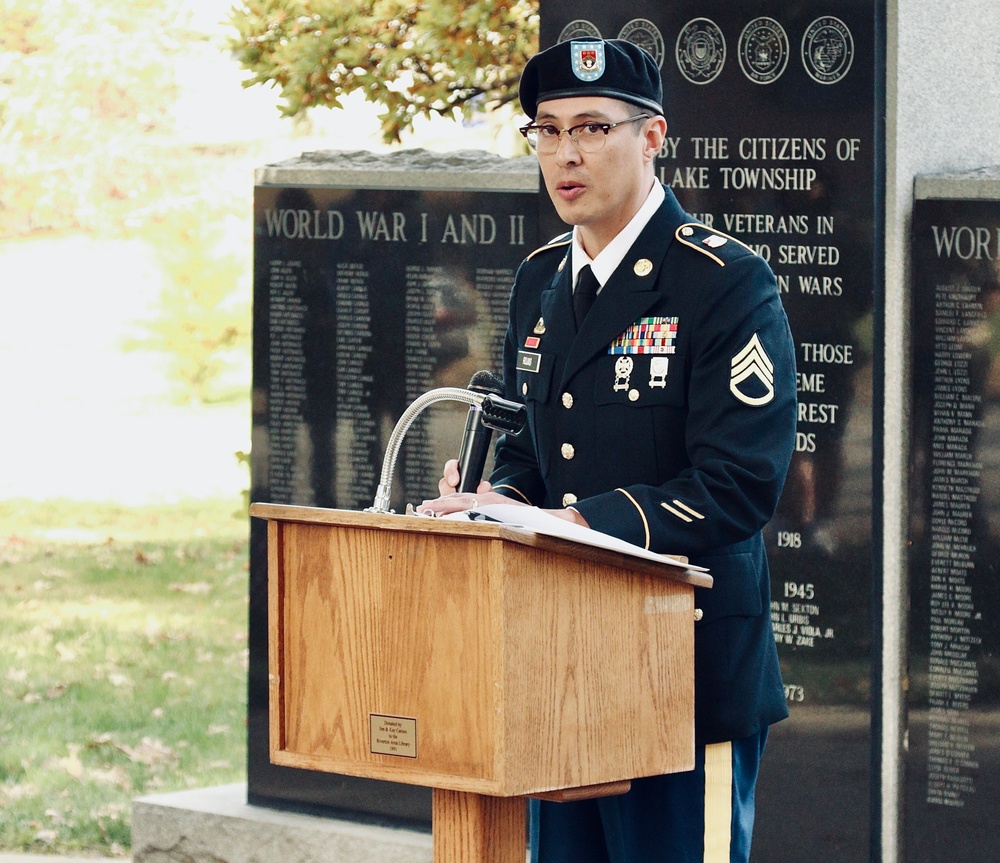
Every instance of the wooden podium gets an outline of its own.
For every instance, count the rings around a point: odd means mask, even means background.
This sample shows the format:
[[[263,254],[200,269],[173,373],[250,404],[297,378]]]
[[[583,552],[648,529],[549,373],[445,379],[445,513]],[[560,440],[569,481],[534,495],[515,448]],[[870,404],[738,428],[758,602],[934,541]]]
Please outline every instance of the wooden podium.
[[[503,524],[275,505],[252,504],[251,515],[268,520],[269,683],[270,758],[276,764],[433,787],[434,863],[524,863],[526,795],[565,799],[623,792],[634,778],[694,768],[693,701],[693,585],[710,586],[708,574],[531,533]]]

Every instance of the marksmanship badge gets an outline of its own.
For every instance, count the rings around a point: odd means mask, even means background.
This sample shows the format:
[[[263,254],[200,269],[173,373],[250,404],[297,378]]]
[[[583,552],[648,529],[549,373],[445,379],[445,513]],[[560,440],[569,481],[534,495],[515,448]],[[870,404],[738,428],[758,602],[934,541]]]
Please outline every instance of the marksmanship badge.
[[[613,391],[627,390],[630,385],[630,377],[634,366],[634,362],[631,357],[625,356],[621,356],[616,360],[614,369],[615,373],[615,379],[613,387]]]
[[[650,361],[650,371],[649,388],[665,388],[667,383],[667,376],[669,368],[669,358],[665,356],[653,356]]]
[[[731,359],[730,391],[740,401],[751,406],[762,406],[773,400],[775,394],[774,385],[774,368],[756,332],[747,344]]]
[[[573,72],[581,80],[588,82],[599,79],[605,71],[605,55],[603,42],[579,41],[572,41],[571,46],[571,59]]]

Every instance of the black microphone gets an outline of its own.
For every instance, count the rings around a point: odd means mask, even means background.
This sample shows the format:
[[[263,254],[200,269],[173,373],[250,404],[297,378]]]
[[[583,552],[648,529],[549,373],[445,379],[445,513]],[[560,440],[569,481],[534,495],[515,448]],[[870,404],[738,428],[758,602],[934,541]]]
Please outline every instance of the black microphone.
[[[492,429],[483,423],[483,412],[480,406],[475,404],[470,406],[458,461],[460,480],[456,491],[466,493],[475,493],[483,474],[492,436]],[[504,390],[502,380],[489,371],[481,370],[473,374],[467,389],[474,392],[485,393],[494,396],[502,396]]]

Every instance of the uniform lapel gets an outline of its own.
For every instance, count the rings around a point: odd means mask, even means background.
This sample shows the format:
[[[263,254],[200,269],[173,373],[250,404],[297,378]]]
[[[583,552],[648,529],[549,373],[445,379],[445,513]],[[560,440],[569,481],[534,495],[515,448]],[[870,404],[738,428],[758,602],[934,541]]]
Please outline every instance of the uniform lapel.
[[[668,196],[600,292],[594,305],[570,348],[561,383],[564,388],[578,371],[597,354],[606,353],[610,343],[632,323],[660,301],[670,286],[661,282],[659,273],[665,256],[673,237],[673,230],[687,218],[668,190]],[[567,300],[566,312],[572,320],[572,308]]]
[[[546,348],[550,351],[564,355],[568,351],[576,333],[572,303],[571,276],[572,269],[569,263],[568,252],[563,265],[552,280],[548,288],[541,295],[541,315],[545,332],[544,341]]]

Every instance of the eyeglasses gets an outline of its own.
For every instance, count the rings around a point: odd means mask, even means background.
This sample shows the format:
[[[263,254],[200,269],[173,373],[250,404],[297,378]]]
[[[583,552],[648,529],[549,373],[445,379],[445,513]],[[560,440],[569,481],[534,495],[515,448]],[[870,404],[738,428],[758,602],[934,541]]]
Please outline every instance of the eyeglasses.
[[[552,124],[528,124],[518,129],[533,149],[540,153],[547,154],[556,153],[561,137],[565,132],[580,151],[591,153],[600,151],[604,146],[610,130],[619,126],[649,117],[649,113],[640,113],[620,121],[612,123],[586,122],[561,130]]]

